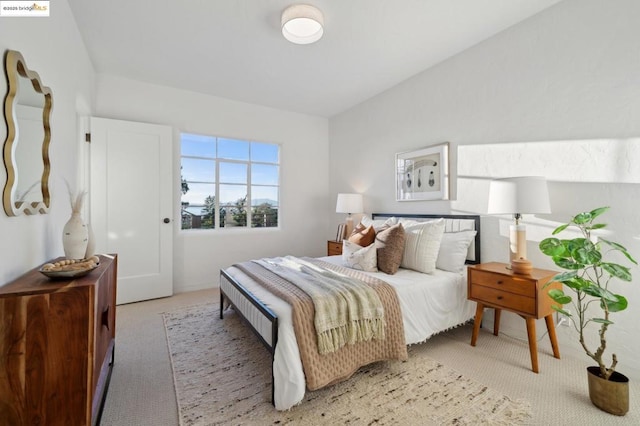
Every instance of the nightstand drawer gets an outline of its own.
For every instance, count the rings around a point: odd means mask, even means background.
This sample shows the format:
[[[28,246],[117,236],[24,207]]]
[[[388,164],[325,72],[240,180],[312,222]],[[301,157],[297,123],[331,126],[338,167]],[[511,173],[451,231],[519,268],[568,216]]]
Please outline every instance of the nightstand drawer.
[[[470,289],[470,298],[479,302],[494,306],[502,307],[514,311],[531,315],[536,315],[535,298],[520,295],[478,285],[472,285]]]
[[[341,255],[342,253],[342,242],[340,242],[333,240],[328,240],[327,243],[327,254],[328,256]]]
[[[533,298],[535,298],[537,289],[534,281],[522,278],[517,278],[505,275],[471,269],[469,272],[471,274],[470,279],[473,285],[479,285],[496,289],[502,291],[514,293]]]

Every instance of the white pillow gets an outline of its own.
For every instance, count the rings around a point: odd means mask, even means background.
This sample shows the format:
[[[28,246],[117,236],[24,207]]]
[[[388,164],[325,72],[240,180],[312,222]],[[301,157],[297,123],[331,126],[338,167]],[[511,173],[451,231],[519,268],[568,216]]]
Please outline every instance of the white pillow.
[[[461,272],[464,268],[469,248],[477,232],[474,230],[467,230],[467,231],[444,233],[441,242],[436,264],[437,269],[453,272]]]
[[[366,227],[372,225],[377,234],[377,232],[386,227],[391,227],[397,223],[397,217],[391,217],[384,219],[380,219],[372,220],[369,216],[365,215],[361,219],[362,225]]]
[[[342,260],[344,265],[351,268],[368,272],[378,272],[377,263],[377,252],[375,244],[372,244],[366,247],[362,247],[347,240],[343,240]]]
[[[440,244],[444,233],[445,227],[444,219],[441,219],[404,225],[406,238],[405,241],[405,248],[401,264],[401,267],[414,270],[425,273],[433,273],[436,268],[436,262],[440,248]]]
[[[434,220],[430,219],[422,221],[414,220],[416,219],[399,218],[397,223],[400,223],[405,227],[428,222],[432,221]]]

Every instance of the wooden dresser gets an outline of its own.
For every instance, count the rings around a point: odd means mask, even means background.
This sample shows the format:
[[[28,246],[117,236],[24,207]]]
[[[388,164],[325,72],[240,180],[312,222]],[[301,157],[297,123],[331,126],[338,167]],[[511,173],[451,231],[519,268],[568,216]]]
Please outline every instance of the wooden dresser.
[[[114,359],[115,327],[115,309],[117,278],[117,255],[100,256],[100,265],[86,276],[72,279],[50,280],[35,269],[0,288],[0,425],[92,425],[98,423],[108,386]]]

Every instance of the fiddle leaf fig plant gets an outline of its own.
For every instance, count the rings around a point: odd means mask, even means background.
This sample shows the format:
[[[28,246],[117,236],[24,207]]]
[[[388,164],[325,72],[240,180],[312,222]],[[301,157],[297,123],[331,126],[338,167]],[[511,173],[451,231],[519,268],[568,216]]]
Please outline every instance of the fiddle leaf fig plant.
[[[611,364],[607,367],[602,359],[607,346],[606,333],[610,325],[614,324],[610,317],[612,313],[626,310],[628,303],[624,296],[611,292],[609,286],[613,279],[629,282],[633,279],[629,267],[605,260],[605,257],[615,252],[619,252],[630,262],[637,265],[636,261],[622,245],[601,237],[594,242],[591,235],[592,231],[605,228],[606,224],[593,222],[610,207],[602,207],[591,211],[580,213],[573,217],[569,223],[557,227],[551,235],[556,235],[568,228],[577,228],[582,235],[572,239],[559,239],[555,237],[545,238],[539,245],[540,251],[552,259],[556,265],[567,271],[553,276],[552,281],[560,282],[574,293],[573,297],[560,290],[555,289],[549,290],[548,294],[558,304],[552,306],[554,310],[574,319],[571,312],[562,306],[572,303],[576,319],[572,322],[579,335],[579,341],[586,354],[598,364],[601,377],[608,380],[614,372],[618,361],[616,354],[612,354]],[[585,340],[585,335],[590,322],[598,325],[599,344],[593,351]]]

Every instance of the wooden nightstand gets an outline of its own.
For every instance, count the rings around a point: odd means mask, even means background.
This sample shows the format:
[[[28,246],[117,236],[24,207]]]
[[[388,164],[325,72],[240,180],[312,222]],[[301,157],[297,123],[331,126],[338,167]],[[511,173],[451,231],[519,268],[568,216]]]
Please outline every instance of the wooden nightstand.
[[[343,243],[340,241],[332,240],[328,240],[327,243],[327,255],[330,256],[337,255],[341,255],[342,253],[342,247]]]
[[[562,283],[555,282],[543,289],[544,285],[558,272],[533,268],[531,274],[523,275],[514,273],[510,269],[506,269],[507,264],[495,262],[468,266],[468,299],[477,302],[477,306],[471,343],[475,347],[485,307],[495,308],[494,335],[498,336],[501,310],[503,309],[516,313],[525,319],[526,323],[531,359],[532,370],[538,374],[536,330],[535,319],[545,318],[547,328],[554,356],[559,360],[560,356],[553,317],[552,300],[547,293],[551,288],[562,289]]]

